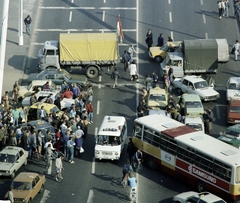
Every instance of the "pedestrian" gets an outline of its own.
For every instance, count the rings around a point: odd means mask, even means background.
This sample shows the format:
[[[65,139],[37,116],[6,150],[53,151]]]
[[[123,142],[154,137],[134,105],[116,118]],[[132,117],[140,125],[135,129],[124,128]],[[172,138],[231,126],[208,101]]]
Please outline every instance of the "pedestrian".
[[[138,107],[137,106],[138,117],[142,117],[146,114],[147,110],[146,106],[145,106],[143,101],[140,101]]]
[[[39,110],[37,111],[39,119],[44,120],[46,120],[47,116],[46,109],[45,111],[44,106],[41,106],[41,109],[37,109]]]
[[[60,96],[56,98],[54,102],[54,106],[55,104],[61,111],[61,103]]]
[[[136,146],[135,148],[133,141],[132,143],[132,138],[129,138],[129,142],[127,148],[127,152],[129,156],[129,160],[131,160],[134,155],[136,151]]]
[[[38,131],[36,138],[37,142],[36,140],[37,145],[37,149],[40,156],[41,156],[42,152],[43,143],[42,142],[42,135],[43,137],[42,132],[43,131],[39,130]]]
[[[13,125],[16,127],[18,127],[18,123],[20,112],[17,108],[15,105],[12,111],[13,121]]]
[[[163,34],[161,33],[158,38],[158,42],[157,46],[161,46],[160,47],[164,45],[164,41]]]
[[[55,160],[56,174],[56,178],[55,178],[57,182],[58,180],[58,176],[57,176],[59,172],[61,174],[62,170],[64,170],[62,162],[62,157],[59,153],[58,156],[56,160]],[[62,175],[59,176],[61,177],[59,178],[63,179]]]
[[[170,35],[169,37],[168,35],[168,42],[172,42],[173,40]]]
[[[146,102],[148,94],[148,93],[145,87],[142,87],[142,91],[141,96],[142,94],[142,100],[145,100]]]
[[[24,21],[26,28],[26,32],[29,36],[31,33],[31,24],[32,20],[29,14],[24,20]]]
[[[57,151],[60,151],[61,143],[61,131],[59,127],[58,129],[57,127],[55,136],[56,138],[56,147]]]
[[[70,135],[70,131],[68,130],[67,129],[66,134],[63,134],[63,138],[64,148],[64,154],[67,158],[68,154],[68,150],[67,143],[69,141]]]
[[[217,2],[218,6],[219,14],[219,19],[221,19],[224,13],[225,8],[225,4],[223,0],[221,0]]]
[[[168,93],[170,84],[170,81],[168,75],[165,74],[164,77],[164,85],[166,93]]]
[[[72,89],[71,90],[73,94],[73,99],[75,99],[78,95],[79,97],[80,92],[80,88],[75,84],[77,83],[72,83]]]
[[[13,186],[10,186],[8,193],[8,200],[12,203],[14,203],[14,196],[12,190],[13,190]]]
[[[176,119],[178,122],[183,122],[182,116],[179,111],[180,110],[177,110],[177,114]]]
[[[69,87],[69,86],[64,79],[61,85],[61,89],[62,93],[66,90],[64,89],[68,89]]]
[[[137,80],[137,75],[138,75],[137,71],[137,67],[134,59],[131,64],[129,66],[130,75],[130,79],[131,81],[135,81],[136,78]]]
[[[209,126],[209,122],[210,118],[208,112],[207,114],[206,110],[204,110],[203,117],[205,132],[207,134],[211,133],[210,132]]]
[[[131,45],[130,46],[127,53],[129,54],[130,58],[130,64],[133,60],[133,56],[135,52],[135,55],[137,53],[135,49],[133,44]]]
[[[10,100],[9,93],[8,91],[5,91],[5,93],[2,97],[2,101],[4,106],[5,111],[7,111],[9,109],[10,105],[9,104]]]
[[[34,129],[28,137],[28,141],[27,141],[29,145],[29,158],[32,158],[33,154],[34,151],[35,153],[37,149],[37,145],[36,132],[35,133]]]
[[[122,182],[124,180],[125,176],[131,172],[132,170],[133,172],[133,169],[130,163],[130,161],[131,160],[127,159],[123,167],[122,174],[123,172]]]
[[[61,99],[66,98],[73,98],[73,94],[71,90],[70,92],[70,89],[69,88],[65,89],[65,90],[61,95]]]
[[[12,96],[12,99],[16,102],[18,102],[19,88],[18,81],[15,81],[14,86],[13,84],[13,89],[12,94],[13,92]]]
[[[22,130],[22,126],[18,126],[20,127],[17,127],[15,133],[16,133],[17,145],[17,146],[21,147],[22,145],[21,141],[22,141],[23,134]]]
[[[229,17],[229,9],[230,7],[229,0],[225,0],[224,4],[225,2],[225,7],[224,16]]]
[[[173,75],[173,69],[170,64],[168,67],[168,75],[170,82],[170,84],[172,84],[174,76]]]
[[[233,48],[232,52],[234,52],[235,61],[239,60],[238,59],[239,50],[240,46],[238,41],[237,39],[234,45],[233,44]]]
[[[144,81],[145,86],[147,91],[149,91],[152,86],[152,79],[149,75],[148,73],[146,76],[146,79]]]
[[[87,90],[88,100],[89,101],[91,101],[92,103],[93,99],[93,86],[91,85],[90,84]]]
[[[117,68],[115,68],[111,75],[111,78],[114,79],[113,89],[114,88],[117,86],[118,86],[117,80],[119,79],[117,78],[121,78],[120,74],[118,73]]]
[[[153,41],[153,37],[152,30],[150,29],[148,29],[148,32],[147,32],[145,41],[148,47],[148,51],[150,48],[151,46],[152,48]]]
[[[210,107],[208,107],[207,113],[209,116],[209,131],[213,130],[212,129],[212,123],[214,120],[214,115]]]
[[[69,163],[74,163],[73,159],[74,153],[74,148],[75,144],[72,140],[72,137],[69,137],[69,139],[67,143],[68,153],[68,159]]]
[[[50,89],[49,82],[48,81],[42,86],[42,90],[45,91],[49,91]]]
[[[83,143],[83,139],[84,133],[82,129],[81,130],[80,126],[78,126],[78,129],[75,134],[76,135],[75,138],[75,157],[79,155],[80,154],[80,150],[82,147]]]
[[[129,62],[130,61],[130,57],[126,50],[125,50],[123,55],[122,56],[122,62],[124,63],[124,67],[125,73],[127,71]]]
[[[47,174],[49,174],[50,175],[52,171],[52,155],[53,153],[51,148],[51,144],[49,143],[46,149],[45,153],[45,157],[47,160],[46,164]]]
[[[83,135],[84,140],[86,140],[88,133],[88,127],[89,123],[86,116],[85,115],[83,119],[84,131],[83,129],[84,133],[84,137]]]
[[[36,93],[35,91],[34,94],[33,92],[30,98],[30,106],[31,106],[37,102]]]
[[[92,125],[93,121],[93,113],[94,109],[91,101],[90,100],[86,106],[86,110],[88,113],[88,119],[89,123],[91,123]]]
[[[155,88],[158,81],[158,77],[156,73],[155,74],[155,70],[152,74],[152,88]]]

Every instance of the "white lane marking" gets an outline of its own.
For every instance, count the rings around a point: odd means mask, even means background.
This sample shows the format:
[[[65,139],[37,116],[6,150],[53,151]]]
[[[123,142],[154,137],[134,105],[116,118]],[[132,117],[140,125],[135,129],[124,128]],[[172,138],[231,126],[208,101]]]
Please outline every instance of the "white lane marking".
[[[95,143],[96,141],[96,140],[98,132],[98,127],[95,127]],[[94,160],[95,162],[95,159]],[[95,168],[94,169],[95,171]]]
[[[99,76],[99,82],[98,89],[102,88],[101,87],[102,76]]]
[[[134,7],[38,7],[41,9],[62,9],[67,10],[65,9],[80,10],[95,10],[93,9],[102,10],[135,10],[138,8]]]
[[[206,24],[206,18],[204,13],[203,16],[203,23]]]
[[[205,39],[208,39],[208,33],[205,33]]]
[[[73,21],[72,20],[72,11],[70,11],[69,18],[69,22]]]
[[[84,32],[116,32],[116,29],[34,29],[34,31],[41,32],[50,32],[48,31],[53,32],[53,31],[60,32],[75,32],[79,31]],[[124,32],[137,32],[137,30],[135,29],[123,29]]]
[[[173,13],[169,12],[169,21],[172,22],[172,14]]]
[[[103,14],[102,21],[105,21],[105,11],[103,11]]]
[[[137,51],[136,56],[136,61],[138,65],[137,66],[137,73],[139,73],[139,59],[138,54],[139,50],[138,47],[139,37],[138,33],[139,27],[139,22],[138,24],[139,20],[139,9],[137,9],[136,14],[136,31],[137,29],[136,36],[136,43],[137,41],[136,46],[136,53]],[[139,8],[139,2],[140,1],[136,0],[136,7]]]
[[[95,157],[93,157],[92,164],[92,168],[91,173],[94,174],[95,172],[95,165],[96,161],[95,163]]]
[[[168,0],[168,4],[171,4],[171,0]]]
[[[89,193],[87,201],[87,203],[92,203],[93,201],[94,194],[93,190],[90,190]]]
[[[106,0],[104,0],[103,3],[106,3]]]
[[[50,191],[46,190],[44,190],[44,193],[42,198],[40,202],[41,203],[45,203],[50,196],[49,197]]]
[[[97,116],[99,114],[100,106],[100,101],[98,99],[97,104]]]
[[[203,0],[200,0],[201,5],[203,5]]]
[[[173,32],[174,31],[170,31],[170,35],[172,40],[174,41]]]
[[[74,3],[74,0],[71,0],[71,3]]]

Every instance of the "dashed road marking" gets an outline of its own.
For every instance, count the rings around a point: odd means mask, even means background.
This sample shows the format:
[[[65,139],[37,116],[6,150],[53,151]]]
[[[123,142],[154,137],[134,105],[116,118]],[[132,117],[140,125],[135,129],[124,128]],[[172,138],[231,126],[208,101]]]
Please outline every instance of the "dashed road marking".
[[[89,193],[87,201],[87,203],[92,203],[93,201],[94,194],[93,190],[90,190]]]

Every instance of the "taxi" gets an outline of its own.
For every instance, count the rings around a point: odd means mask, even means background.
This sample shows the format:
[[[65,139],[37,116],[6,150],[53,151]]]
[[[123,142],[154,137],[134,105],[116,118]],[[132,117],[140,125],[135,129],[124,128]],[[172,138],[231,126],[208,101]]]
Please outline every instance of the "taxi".
[[[199,96],[195,94],[182,94],[184,95],[180,96],[179,103],[179,105],[184,104],[184,105],[186,109],[186,116],[193,117],[191,118],[197,117],[203,115],[204,111],[204,109],[201,100]]]
[[[230,77],[227,82],[227,86],[226,95],[227,101],[236,100],[240,100],[240,77]]]
[[[178,48],[181,43],[181,41],[175,41],[171,42],[168,42],[164,45],[161,47],[150,47],[149,52],[149,56],[155,60],[156,62],[160,62],[161,63],[166,57],[168,53],[169,52],[173,52]]]
[[[238,148],[240,147],[240,124],[235,124],[237,125],[229,126],[224,133],[221,132],[219,137],[218,138],[218,139],[235,147]]]
[[[162,109],[166,108],[167,104],[167,95],[165,89],[161,89],[160,87],[156,87],[151,89],[150,89],[148,93],[147,104],[147,108],[150,109]]]
[[[233,124],[240,123],[240,100],[231,100],[229,104],[228,103],[227,114],[227,121],[229,124]]]
[[[20,202],[28,203],[32,202],[32,201],[36,195],[43,192],[44,190],[44,186],[46,179],[45,180],[45,175],[39,175],[38,173],[28,172],[22,172],[14,179],[11,185],[13,188],[12,192],[13,192],[14,199],[14,203],[22,203]],[[6,200],[8,197],[8,193],[6,193],[5,198]]]

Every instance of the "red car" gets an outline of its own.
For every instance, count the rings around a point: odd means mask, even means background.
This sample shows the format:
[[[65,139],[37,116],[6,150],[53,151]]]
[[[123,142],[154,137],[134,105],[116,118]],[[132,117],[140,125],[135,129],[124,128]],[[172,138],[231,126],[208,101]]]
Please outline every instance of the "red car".
[[[227,119],[228,123],[233,124],[240,123],[240,100],[234,100],[230,101],[230,102],[228,106],[227,115]]]

